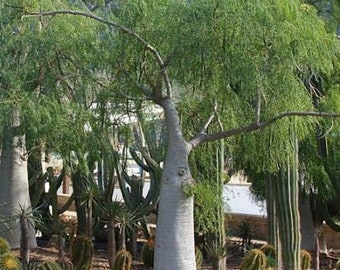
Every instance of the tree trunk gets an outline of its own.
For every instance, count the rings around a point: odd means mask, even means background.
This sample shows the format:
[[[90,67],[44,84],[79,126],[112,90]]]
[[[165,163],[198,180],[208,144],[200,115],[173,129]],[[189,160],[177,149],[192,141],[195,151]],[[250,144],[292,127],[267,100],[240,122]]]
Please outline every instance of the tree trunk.
[[[29,224],[28,217],[24,214],[23,213],[20,219],[21,233],[21,241],[20,252],[20,256],[22,260],[23,268],[26,269],[27,269],[29,262],[30,258],[30,254],[29,237]]]
[[[193,204],[193,196],[183,194],[183,190],[188,190],[194,184],[189,167],[188,160],[189,151],[186,143],[184,140],[179,126],[177,114],[173,104],[166,99],[162,104],[165,114],[168,138],[168,148],[162,176],[161,185],[156,234],[155,258],[154,267],[155,270],[196,270],[194,239]]]
[[[110,268],[111,270],[113,267],[116,254],[116,245],[115,226],[115,222],[114,220],[110,220],[108,224],[108,257]]]
[[[86,209],[86,205],[87,204],[83,203],[84,197],[84,190],[86,189],[87,181],[86,177],[80,172],[78,171],[72,175],[72,179],[73,191],[75,195],[75,204],[77,215],[77,219],[78,223],[77,228],[77,235],[81,235],[82,234],[86,235],[87,229]]]
[[[301,198],[302,194],[300,194],[299,205],[300,220],[301,242],[301,248],[307,250],[313,250],[315,245],[315,238],[314,233],[315,233],[313,217],[312,214],[309,200],[306,196],[306,198]]]
[[[29,195],[29,191],[27,165],[27,160],[25,156],[25,136],[19,133],[20,124],[18,112],[14,109],[13,115],[9,125],[4,132],[0,165],[0,204],[5,206],[0,210],[4,212],[0,213],[7,218],[14,218],[20,211],[20,205],[23,209],[27,209],[31,207],[31,203]],[[10,222],[8,231],[6,225],[0,224],[0,236],[6,239],[12,248],[19,248],[21,240],[21,230],[19,222]],[[35,235],[35,229],[29,224],[28,233],[28,244],[31,248],[35,248],[37,245]]]

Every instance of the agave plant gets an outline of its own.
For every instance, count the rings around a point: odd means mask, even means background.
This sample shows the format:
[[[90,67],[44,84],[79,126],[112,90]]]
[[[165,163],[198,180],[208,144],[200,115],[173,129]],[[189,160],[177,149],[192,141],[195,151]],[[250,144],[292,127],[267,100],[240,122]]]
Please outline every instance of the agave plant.
[[[221,268],[219,264],[223,261],[219,260],[227,256],[227,247],[224,245],[222,245],[215,241],[212,242],[212,243],[205,245],[205,249],[212,261],[212,265],[214,270],[217,269],[223,269],[225,268]]]
[[[21,256],[23,267],[26,269],[30,259],[30,254],[29,235],[29,231],[30,227],[34,228],[36,223],[41,223],[41,220],[40,215],[37,209],[31,209],[31,207],[26,208],[20,204],[19,209],[16,213],[16,218],[20,220],[21,235],[20,256]]]

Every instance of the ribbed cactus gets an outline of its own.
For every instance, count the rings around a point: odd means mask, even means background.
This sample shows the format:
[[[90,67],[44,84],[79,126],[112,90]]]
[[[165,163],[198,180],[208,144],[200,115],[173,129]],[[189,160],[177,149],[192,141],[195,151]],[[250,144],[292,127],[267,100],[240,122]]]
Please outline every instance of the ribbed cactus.
[[[301,264],[300,253],[300,244],[301,240],[300,229],[300,223],[298,205],[299,186],[298,183],[298,147],[296,138],[292,136],[293,147],[292,152],[289,156],[288,162],[280,167],[276,178],[272,180],[275,187],[273,196],[275,201],[275,206],[277,221],[279,229],[279,234],[282,250],[282,262],[284,270],[299,269]],[[279,250],[277,246],[275,250]],[[282,267],[279,264],[278,267]]]
[[[73,264],[75,270],[87,270],[91,269],[92,260],[94,251],[93,243],[92,242],[87,236],[83,235],[74,238],[71,244],[71,260]]]
[[[124,249],[122,249],[117,252],[113,268],[113,270],[131,270],[132,264],[132,256],[130,252]]]
[[[312,258],[311,254],[307,251],[305,250],[301,250],[300,254],[301,262],[301,269],[304,270],[309,269],[311,266]]]
[[[195,249],[195,255],[196,267],[197,269],[201,269],[201,267],[203,263],[203,255],[201,250],[196,246]]]
[[[150,238],[144,245],[141,252],[142,257],[142,261],[143,261],[145,267],[153,267],[154,259],[154,238]]]
[[[10,246],[7,240],[3,238],[0,237],[0,255],[7,253],[10,251]]]
[[[246,255],[242,261],[240,267],[241,270],[260,270],[265,269],[265,268],[267,264],[267,259],[265,254],[259,249],[251,249]]]
[[[9,253],[6,253],[0,256],[0,270],[20,270],[22,269],[22,265],[18,259],[13,255]]]
[[[267,257],[271,257],[274,258],[276,257],[275,253],[275,249],[272,245],[268,244],[265,244],[261,246],[260,249]]]
[[[62,269],[58,263],[56,262],[49,261],[45,261],[43,262],[37,263],[33,268],[33,270],[62,270]]]

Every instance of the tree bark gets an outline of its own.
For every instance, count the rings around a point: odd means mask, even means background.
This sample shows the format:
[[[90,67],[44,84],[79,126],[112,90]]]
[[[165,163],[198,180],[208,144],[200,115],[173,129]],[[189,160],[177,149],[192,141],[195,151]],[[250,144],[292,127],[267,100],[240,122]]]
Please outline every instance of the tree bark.
[[[15,218],[20,211],[20,207],[27,209],[31,207],[31,203],[29,195],[29,191],[27,165],[27,160],[25,154],[25,136],[19,133],[20,122],[19,119],[19,113],[14,109],[12,114],[12,118],[9,125],[4,131],[4,135],[2,145],[3,149],[2,150],[0,164],[0,204],[4,206],[1,210],[6,218]],[[12,222],[6,225],[9,225],[9,229],[4,224],[0,224],[0,236],[6,239],[12,248],[19,248],[21,243],[21,230],[19,222]],[[37,246],[34,229],[29,223],[28,228],[28,244],[30,248],[34,248]]]
[[[183,190],[194,184],[189,167],[188,161],[189,149],[183,138],[179,125],[177,114],[173,104],[169,100],[165,100],[162,104],[165,113],[165,117],[168,134],[168,148],[162,176],[161,185],[156,234],[156,241],[154,270],[196,270],[194,239],[193,204],[193,196],[188,196],[183,194]]]

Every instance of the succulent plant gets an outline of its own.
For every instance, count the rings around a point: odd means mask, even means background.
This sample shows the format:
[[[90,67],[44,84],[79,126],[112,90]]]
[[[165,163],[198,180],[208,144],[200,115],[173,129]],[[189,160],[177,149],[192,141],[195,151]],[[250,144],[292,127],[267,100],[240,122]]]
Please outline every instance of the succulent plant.
[[[201,269],[201,267],[203,263],[203,255],[201,250],[196,246],[195,249],[195,253],[196,267],[197,269]]]
[[[16,257],[10,253],[4,253],[0,258],[0,270],[20,270],[22,269],[22,265],[20,261],[19,261],[17,257]]]
[[[113,270],[131,270],[132,262],[132,256],[130,252],[124,249],[122,249],[117,252],[116,257],[113,268]]]
[[[5,238],[0,237],[0,255],[7,253],[10,251],[10,246],[8,242]]]
[[[309,252],[305,250],[301,250],[300,254],[301,260],[301,269],[304,270],[309,269],[311,266],[312,257],[310,253]]]
[[[90,270],[91,268],[94,249],[92,241],[86,236],[85,235],[81,235],[76,237],[72,240],[71,251],[71,260],[75,270]]]
[[[340,270],[340,259],[339,259],[336,264],[335,268],[336,270]]]
[[[259,249],[251,249],[246,255],[242,261],[241,264],[240,269],[243,270],[264,270],[267,264],[267,259],[265,253]]]
[[[31,269],[32,270],[62,270],[61,265],[60,267],[59,263],[50,261],[43,261],[45,262],[40,262],[35,264]]]
[[[150,238],[144,245],[141,252],[142,260],[144,264],[145,267],[153,267],[154,261],[154,238]]]

